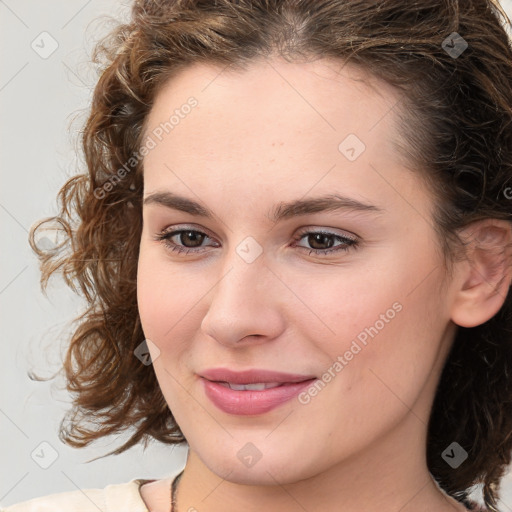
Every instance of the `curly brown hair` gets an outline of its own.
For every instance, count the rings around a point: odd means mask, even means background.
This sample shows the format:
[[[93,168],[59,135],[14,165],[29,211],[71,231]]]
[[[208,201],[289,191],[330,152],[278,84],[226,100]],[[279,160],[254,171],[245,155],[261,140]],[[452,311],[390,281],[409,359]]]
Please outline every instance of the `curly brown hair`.
[[[445,257],[453,257],[458,229],[483,217],[512,220],[512,88],[512,47],[503,23],[510,22],[498,4],[490,0],[354,1],[332,0],[136,0],[128,22],[119,24],[94,48],[93,60],[101,69],[81,141],[88,171],[69,179],[59,192],[60,214],[41,220],[31,228],[29,240],[41,263],[41,286],[44,292],[50,276],[59,269],[68,285],[87,299],[88,309],[77,319],[63,367],[74,405],[61,423],[61,440],[80,448],[100,437],[132,429],[133,435],[113,453],[120,453],[137,443],[155,439],[164,443],[184,443],[185,439],[163,397],[153,371],[132,355],[144,337],[138,312],[136,288],[138,253],[142,227],[143,141],[145,122],[160,87],[186,65],[202,62],[245,69],[255,58],[276,54],[295,61],[328,57],[352,62],[399,90],[402,100],[394,109],[399,117],[407,147],[402,148],[436,197],[435,225]],[[482,483],[486,507],[497,511],[498,485],[512,457],[512,296],[509,292],[499,313],[479,327],[459,327],[438,386],[428,427],[427,461],[429,470],[446,492],[466,504],[470,488]],[[64,232],[65,240],[51,250],[37,247],[35,233],[48,222]],[[455,440],[470,454],[467,462],[452,470],[440,455]],[[453,55],[454,39],[463,44],[462,54]]]

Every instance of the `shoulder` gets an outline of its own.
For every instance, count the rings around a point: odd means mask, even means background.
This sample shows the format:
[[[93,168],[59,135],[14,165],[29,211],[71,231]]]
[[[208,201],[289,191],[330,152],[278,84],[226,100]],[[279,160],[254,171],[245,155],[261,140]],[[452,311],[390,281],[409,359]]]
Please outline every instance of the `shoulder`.
[[[109,485],[102,489],[88,489],[64,492],[36,498],[0,509],[0,512],[96,512],[100,511],[105,512],[148,512],[139,491],[141,485],[148,480],[135,479],[126,483]]]

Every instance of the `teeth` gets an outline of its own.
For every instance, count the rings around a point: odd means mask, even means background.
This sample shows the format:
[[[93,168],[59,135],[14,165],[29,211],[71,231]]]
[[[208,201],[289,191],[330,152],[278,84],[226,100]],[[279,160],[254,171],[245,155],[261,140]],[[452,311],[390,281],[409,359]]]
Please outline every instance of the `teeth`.
[[[283,383],[264,383],[242,384],[238,384],[223,382],[219,382],[226,387],[228,387],[233,390],[263,390],[280,386]]]

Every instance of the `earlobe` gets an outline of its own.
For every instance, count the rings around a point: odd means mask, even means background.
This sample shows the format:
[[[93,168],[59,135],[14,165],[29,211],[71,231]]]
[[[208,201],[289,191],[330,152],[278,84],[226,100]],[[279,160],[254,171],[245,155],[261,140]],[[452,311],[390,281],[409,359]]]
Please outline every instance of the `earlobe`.
[[[506,220],[490,219],[483,219],[466,226],[459,234],[465,245],[466,260],[454,265],[458,266],[459,277],[454,301],[452,305],[451,319],[456,324],[463,327],[474,327],[484,323],[495,315],[501,308],[507,296],[511,282],[512,272],[512,224]]]

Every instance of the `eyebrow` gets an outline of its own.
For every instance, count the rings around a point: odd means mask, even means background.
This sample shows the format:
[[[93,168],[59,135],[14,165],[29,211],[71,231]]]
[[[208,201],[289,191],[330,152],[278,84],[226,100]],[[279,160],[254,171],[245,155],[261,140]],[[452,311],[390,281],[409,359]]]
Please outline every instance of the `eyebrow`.
[[[336,194],[332,194],[314,198],[293,200],[289,202],[282,202],[273,208],[269,217],[274,222],[314,213],[329,211],[343,211],[362,212],[380,214],[385,210],[374,205],[364,203],[352,198]],[[204,217],[213,220],[214,216],[212,211],[197,202],[185,197],[167,191],[165,192],[156,192],[148,195],[144,200],[145,205],[155,204],[185,212],[192,215]]]

